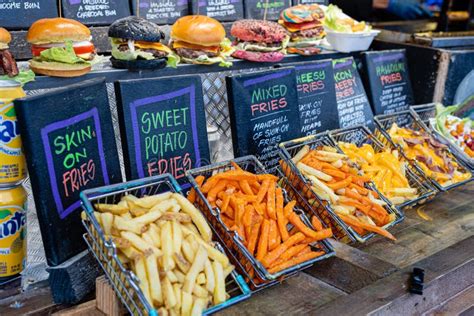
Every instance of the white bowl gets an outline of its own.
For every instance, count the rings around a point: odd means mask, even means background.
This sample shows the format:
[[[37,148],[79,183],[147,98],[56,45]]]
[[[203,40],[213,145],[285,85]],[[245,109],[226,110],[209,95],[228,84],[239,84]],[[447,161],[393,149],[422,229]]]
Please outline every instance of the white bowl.
[[[369,32],[358,32],[348,33],[336,32],[332,30],[325,27],[326,35],[327,40],[334,50],[345,53],[368,50],[371,44],[374,39],[380,32],[379,30],[372,30]]]

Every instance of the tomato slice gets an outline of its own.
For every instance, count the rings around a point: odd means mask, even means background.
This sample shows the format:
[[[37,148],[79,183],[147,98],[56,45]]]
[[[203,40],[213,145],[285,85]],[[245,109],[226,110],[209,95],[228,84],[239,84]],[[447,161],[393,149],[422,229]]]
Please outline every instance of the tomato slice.
[[[95,48],[93,44],[90,42],[87,44],[82,43],[78,46],[73,46],[74,52],[75,50],[76,55],[85,54],[94,52]],[[39,56],[41,52],[54,46],[50,45],[32,45],[32,52],[33,56]]]

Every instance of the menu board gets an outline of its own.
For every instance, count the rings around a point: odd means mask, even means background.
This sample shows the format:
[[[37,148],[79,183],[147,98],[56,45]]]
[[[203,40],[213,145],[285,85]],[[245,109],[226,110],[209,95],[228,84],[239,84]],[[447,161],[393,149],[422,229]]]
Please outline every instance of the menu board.
[[[298,100],[296,86],[296,74],[294,68],[279,68],[281,69],[237,75],[226,78],[232,134],[234,150],[234,156],[238,157],[248,155],[254,155],[268,168],[276,166],[279,160],[278,153],[278,143],[300,137],[300,122],[298,108]]]
[[[207,130],[202,91],[201,80],[199,76],[180,76],[156,79],[147,79],[120,81],[115,83],[119,116],[124,150],[125,169],[128,179],[137,179],[167,173],[172,174],[180,184],[185,184],[185,171],[210,163],[210,159]]]
[[[32,23],[42,18],[50,18],[58,16],[57,7],[57,1],[53,0],[29,1],[19,0],[0,0],[0,26],[9,29],[28,29]]]
[[[87,248],[82,237],[84,231],[80,214],[82,210],[79,197],[80,191],[122,181],[106,86],[104,80],[99,78],[66,87],[50,92],[21,99],[15,101],[15,107],[29,172],[37,212],[47,259],[49,266],[56,266]]]
[[[301,132],[302,136],[312,135],[327,130],[335,129],[339,128],[339,121],[336,98],[334,74],[331,60],[323,60],[319,61],[288,64],[295,67],[299,108],[301,125]]]
[[[172,24],[181,17],[189,14],[188,0],[140,0],[139,3],[139,9],[138,7],[139,16],[146,19],[158,24]],[[137,0],[132,0],[132,11],[134,15],[137,15]]]
[[[275,21],[278,20],[281,11],[286,8],[291,6],[291,0],[275,0],[271,1],[261,0],[245,0],[244,6],[245,8],[245,17],[251,19],[264,19],[265,8],[267,10],[266,19]]]
[[[405,50],[391,50],[389,51],[367,52],[363,53],[366,72],[365,78],[368,86],[370,87],[369,91],[369,95],[371,99],[373,110],[375,115],[384,114],[390,114],[408,109],[414,102],[414,98],[408,68]]]
[[[334,60],[333,61],[337,105],[339,120],[339,124],[341,128],[352,127],[352,126],[363,125],[373,129],[373,115],[367,96],[357,69],[356,63],[352,57]]]
[[[197,0],[192,2],[192,14],[196,14],[205,15],[216,19],[220,21],[234,21],[243,18],[243,0]]]
[[[63,17],[76,20],[86,25],[110,25],[116,20],[131,15],[129,0],[62,0],[62,11]]]

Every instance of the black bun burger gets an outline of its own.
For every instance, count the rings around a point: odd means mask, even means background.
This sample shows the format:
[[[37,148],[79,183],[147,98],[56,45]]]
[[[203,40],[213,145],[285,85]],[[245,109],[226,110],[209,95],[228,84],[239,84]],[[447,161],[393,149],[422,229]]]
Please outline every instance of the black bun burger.
[[[166,46],[159,42],[165,38],[164,33],[160,30],[159,26],[154,23],[142,18],[134,16],[124,18],[120,19],[111,24],[108,31],[108,36],[110,37],[112,46],[112,53],[111,62],[113,67],[117,68],[135,70],[150,69],[148,70],[159,69],[165,67],[167,63],[171,66],[175,66],[179,60],[177,56]]]

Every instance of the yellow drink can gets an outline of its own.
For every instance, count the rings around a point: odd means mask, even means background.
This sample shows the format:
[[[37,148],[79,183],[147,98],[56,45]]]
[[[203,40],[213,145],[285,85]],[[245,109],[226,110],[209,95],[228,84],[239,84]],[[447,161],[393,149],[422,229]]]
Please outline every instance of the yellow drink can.
[[[27,229],[26,224],[27,194],[22,185],[9,188],[0,188],[0,283],[17,276],[25,268],[26,258],[27,240],[26,235]]]
[[[13,104],[13,100],[26,96],[20,84],[15,81],[9,80],[0,80],[0,186],[9,186],[20,183],[26,176],[26,164],[22,149],[21,137],[19,133],[18,124]]]

